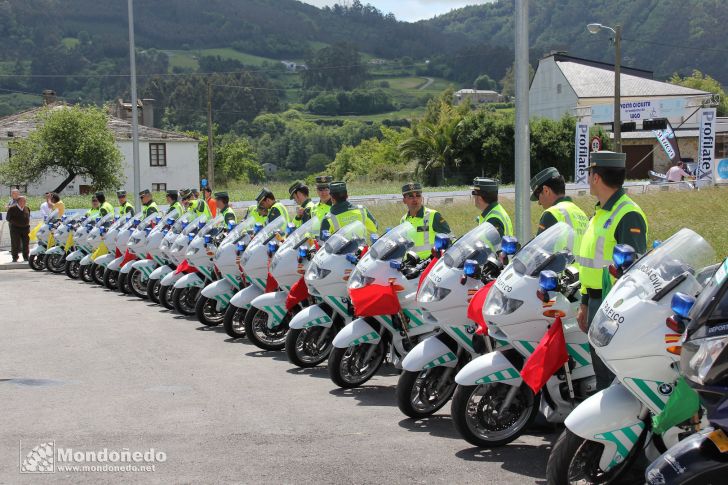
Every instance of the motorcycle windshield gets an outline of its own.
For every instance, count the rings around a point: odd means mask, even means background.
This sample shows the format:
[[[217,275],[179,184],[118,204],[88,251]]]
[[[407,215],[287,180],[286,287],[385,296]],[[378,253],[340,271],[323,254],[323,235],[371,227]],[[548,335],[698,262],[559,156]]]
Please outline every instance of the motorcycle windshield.
[[[158,213],[153,213],[149,215],[142,221],[139,224],[136,228],[136,230],[143,230],[149,227],[153,227],[157,224],[157,219],[162,217],[162,215]]]
[[[210,220],[196,233],[198,238],[208,234],[213,236],[217,235],[222,227],[224,227],[224,215],[219,215],[214,218]]]
[[[390,230],[377,240],[370,248],[368,253],[371,258],[382,261],[399,260],[403,258],[407,251],[415,246],[414,238],[417,230],[409,222],[405,222]]]
[[[279,250],[289,249],[295,249],[302,245],[305,242],[311,240],[316,239],[320,231],[321,222],[318,217],[313,217],[313,218],[304,223],[289,236],[281,246]]]
[[[54,209],[51,213],[47,215],[44,219],[45,222],[51,222],[56,220],[59,219],[58,214],[58,209]]]
[[[223,240],[220,245],[221,247],[228,244],[234,244],[238,242],[245,234],[251,234],[253,230],[255,224],[255,220],[252,216],[247,218],[235,227],[227,234]]]
[[[183,228],[190,224],[195,218],[195,213],[188,212],[176,219],[171,228],[170,231],[171,232],[178,234],[182,232]]]
[[[563,222],[559,222],[534,238],[513,257],[512,266],[515,272],[521,275],[532,276],[538,276],[543,269],[550,269],[558,273],[564,270],[567,265],[573,261],[573,255],[574,233],[572,228]]]
[[[182,235],[188,235],[194,232],[197,232],[201,228],[200,226],[201,222],[203,228],[207,222],[207,216],[202,215],[185,225],[181,232]]]
[[[324,247],[326,253],[338,255],[353,253],[361,245],[365,245],[368,232],[362,221],[356,221],[342,228],[327,240]]]
[[[478,261],[479,265],[485,263],[489,255],[497,252],[500,248],[501,238],[496,228],[491,224],[486,222],[476,227],[455,242],[452,247],[447,250],[443,257],[444,264],[451,268],[462,268],[466,260],[470,259]]]
[[[246,264],[256,248],[259,246],[265,245],[272,240],[275,236],[281,237],[285,233],[286,221],[282,215],[268,224],[255,235],[250,244],[244,253],[240,264]]]

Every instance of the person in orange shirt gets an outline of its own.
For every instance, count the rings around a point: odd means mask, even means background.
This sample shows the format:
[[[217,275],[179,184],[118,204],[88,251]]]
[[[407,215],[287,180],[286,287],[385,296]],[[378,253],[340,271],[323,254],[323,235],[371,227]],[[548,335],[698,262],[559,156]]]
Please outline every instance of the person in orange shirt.
[[[211,187],[207,186],[203,188],[203,192],[204,198],[209,208],[213,218],[216,216],[217,208],[215,200],[212,196],[212,191]]]

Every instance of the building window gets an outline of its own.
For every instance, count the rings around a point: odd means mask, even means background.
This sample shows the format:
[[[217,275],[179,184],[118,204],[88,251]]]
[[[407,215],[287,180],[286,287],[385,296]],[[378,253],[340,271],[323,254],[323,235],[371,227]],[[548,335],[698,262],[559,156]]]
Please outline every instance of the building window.
[[[166,143],[149,143],[150,157],[150,166],[167,166],[166,151]]]
[[[12,149],[10,148],[8,148],[8,159],[10,159],[13,155]]]
[[[152,191],[155,192],[159,192],[166,191],[167,189],[167,184],[165,183],[152,183]]]
[[[556,87],[557,94],[561,94],[562,92],[562,84],[560,83],[558,83]]]
[[[718,159],[728,158],[728,136],[722,135],[724,136],[718,135],[716,138],[715,154],[715,158]]]

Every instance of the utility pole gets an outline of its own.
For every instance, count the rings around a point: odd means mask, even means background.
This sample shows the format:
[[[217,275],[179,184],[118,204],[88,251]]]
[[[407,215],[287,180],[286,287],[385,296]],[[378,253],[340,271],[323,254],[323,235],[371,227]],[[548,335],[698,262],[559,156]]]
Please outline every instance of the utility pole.
[[[621,128],[621,51],[621,37],[622,29],[621,25],[616,25],[614,30],[615,54],[615,84],[614,89],[615,93],[614,102],[614,125],[613,129],[615,145],[615,152],[622,153]]]
[[[210,79],[208,77],[207,88],[207,106],[208,128],[207,163],[208,164],[207,173],[208,187],[214,188],[214,164],[213,141],[212,112],[212,88]]]
[[[135,209],[136,213],[141,212],[141,202],[138,194],[141,190],[140,171],[140,163],[138,125],[137,91],[136,78],[135,51],[134,29],[133,0],[128,0],[128,18],[129,38],[130,60],[131,90],[132,122],[133,162],[133,178]]]
[[[515,9],[515,84],[516,106],[515,143],[515,200],[516,236],[523,244],[531,238],[531,207],[529,190],[530,178],[530,144],[529,121],[529,71],[528,0],[516,0]]]

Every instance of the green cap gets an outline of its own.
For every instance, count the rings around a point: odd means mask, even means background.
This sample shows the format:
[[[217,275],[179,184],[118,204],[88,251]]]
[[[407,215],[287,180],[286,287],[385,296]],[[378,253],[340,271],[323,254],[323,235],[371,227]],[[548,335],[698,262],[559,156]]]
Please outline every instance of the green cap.
[[[590,153],[590,163],[589,167],[619,168],[626,169],[626,154],[609,151],[598,151]]]
[[[422,187],[420,183],[414,182],[410,182],[402,186],[402,195],[405,195],[409,193],[416,192],[422,192]]]
[[[473,184],[472,190],[485,193],[498,193],[499,184],[497,180],[486,178],[479,177],[474,179]]]
[[[98,191],[94,194],[96,198],[100,197],[104,197],[105,199],[105,193],[102,191]]]
[[[151,193],[149,189],[144,189],[138,193],[140,197],[147,195],[151,195]]]
[[[185,200],[191,198],[193,194],[191,190],[189,189],[181,189],[179,192],[179,197],[183,200]]]
[[[256,198],[256,201],[259,203],[264,199],[268,197],[275,198],[273,193],[268,188],[264,187],[260,192]]]
[[[532,178],[530,182],[530,186],[532,193],[530,200],[533,201],[537,201],[538,197],[536,194],[537,190],[541,188],[543,184],[552,179],[559,177],[560,175],[559,171],[554,167],[548,167],[537,174]]]
[[[178,197],[178,191],[174,190],[167,190],[166,193],[166,195],[174,198]]]
[[[127,192],[124,190],[120,190],[116,192],[117,198],[127,197]]]
[[[292,199],[295,192],[304,188],[308,188],[305,183],[299,180],[298,180],[291,185],[288,190],[289,191],[289,195]]]
[[[317,176],[315,179],[316,186],[319,190],[320,189],[328,188],[330,183],[333,181],[333,177],[329,175],[324,175],[322,176]]]
[[[216,192],[214,195],[215,199],[224,199],[229,200],[229,196],[227,192],[223,191],[219,192]]]
[[[346,182],[340,181],[336,181],[338,182],[331,182],[329,185],[331,195],[335,195],[347,193],[347,186]]]

